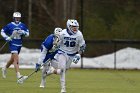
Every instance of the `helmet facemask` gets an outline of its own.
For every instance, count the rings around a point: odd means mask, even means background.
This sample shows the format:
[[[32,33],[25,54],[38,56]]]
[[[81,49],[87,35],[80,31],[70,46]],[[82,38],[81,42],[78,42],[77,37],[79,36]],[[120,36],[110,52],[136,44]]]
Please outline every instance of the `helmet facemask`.
[[[59,35],[55,35],[53,43],[53,45],[57,45],[56,46],[59,44],[60,40],[60,36]]]
[[[75,34],[76,34],[79,28],[79,26],[70,26],[70,30]]]
[[[19,17],[14,17],[13,20],[14,18],[14,22],[18,24],[20,22],[21,18]]]

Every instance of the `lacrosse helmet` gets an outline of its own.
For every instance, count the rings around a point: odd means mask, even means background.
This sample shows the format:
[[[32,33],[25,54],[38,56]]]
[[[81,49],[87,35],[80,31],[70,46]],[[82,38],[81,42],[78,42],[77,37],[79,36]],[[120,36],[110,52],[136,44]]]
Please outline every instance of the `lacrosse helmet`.
[[[14,12],[13,15],[13,19],[15,23],[19,23],[21,19],[21,13],[19,12]]]
[[[77,20],[72,19],[68,19],[67,24],[67,28],[71,34],[76,34],[79,28],[79,22],[78,24]]]
[[[55,27],[54,34],[55,35],[60,35],[61,31],[62,33],[62,28],[57,27],[56,29]]]
[[[58,44],[60,41],[60,34],[62,31],[62,29],[58,27],[56,29],[55,27],[54,34],[55,36],[53,44],[55,45],[59,45]]]

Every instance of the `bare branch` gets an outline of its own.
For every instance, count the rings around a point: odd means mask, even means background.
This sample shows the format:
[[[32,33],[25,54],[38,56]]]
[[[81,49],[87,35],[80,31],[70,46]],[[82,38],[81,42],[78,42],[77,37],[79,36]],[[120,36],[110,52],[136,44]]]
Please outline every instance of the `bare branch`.
[[[58,25],[58,23],[56,19],[49,11],[46,5],[47,5],[46,2],[46,0],[40,0],[40,5],[50,17],[53,22],[54,20],[54,23]]]

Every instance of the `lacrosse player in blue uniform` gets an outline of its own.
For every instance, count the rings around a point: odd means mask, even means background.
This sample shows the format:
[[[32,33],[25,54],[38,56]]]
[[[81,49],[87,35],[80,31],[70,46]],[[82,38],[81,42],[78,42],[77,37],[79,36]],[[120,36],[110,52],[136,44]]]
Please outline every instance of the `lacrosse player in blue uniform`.
[[[7,42],[9,43],[9,48],[11,52],[11,57],[9,61],[7,63],[2,69],[2,74],[3,78],[6,78],[6,69],[10,67],[11,64],[13,64],[15,69],[17,78],[20,78],[22,76],[19,71],[19,55],[22,45],[22,40],[23,42],[22,38],[24,37],[28,37],[29,35],[29,31],[27,27],[24,23],[20,22],[21,18],[21,13],[19,12],[14,12],[13,15],[13,22],[12,22],[8,24],[2,28],[1,33],[2,36],[6,41]]]
[[[41,47],[41,54],[39,58],[37,63],[36,64],[36,71],[40,70],[41,64],[45,64],[43,65],[42,74],[40,87],[43,88],[45,87],[46,82],[46,78],[47,74],[45,73],[54,73],[51,71],[54,71],[54,69],[50,64],[50,63],[55,60],[54,57],[57,52],[59,47],[59,43],[60,39],[59,40],[59,35],[62,30],[61,28],[55,28],[54,33],[54,34],[49,35],[42,44]],[[48,62],[48,59],[52,59],[50,60],[51,62]],[[57,71],[59,71],[58,73],[60,73],[59,68]]]

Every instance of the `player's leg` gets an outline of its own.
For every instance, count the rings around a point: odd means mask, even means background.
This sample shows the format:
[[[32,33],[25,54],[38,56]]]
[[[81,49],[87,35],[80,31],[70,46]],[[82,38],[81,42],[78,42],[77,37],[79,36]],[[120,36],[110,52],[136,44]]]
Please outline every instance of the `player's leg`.
[[[2,69],[2,74],[3,78],[6,78],[6,72],[7,68],[9,68],[12,63],[13,65],[14,59],[14,58],[12,54],[12,53],[15,49],[13,45],[9,44],[9,46],[11,53],[11,57],[9,61],[7,63]]]
[[[11,66],[11,63],[12,65],[14,60],[12,55],[11,53],[11,58],[10,59],[7,63],[5,67],[8,68]]]
[[[19,58],[18,53],[13,53],[12,55],[14,60],[13,63],[17,77],[18,78],[22,77],[21,76],[19,70],[19,65],[18,61],[19,63]]]
[[[66,91],[66,87],[65,76],[66,68],[67,56],[63,54],[59,54],[58,57],[58,63],[59,61],[58,66],[61,70],[60,77],[61,89],[61,93],[65,93]]]
[[[6,72],[7,68],[9,68],[12,63],[13,65],[13,59],[12,54],[10,59],[4,67],[2,67],[2,74],[3,78],[6,78]]]
[[[68,56],[68,60],[66,64],[66,69],[68,70],[70,68],[73,58],[73,56]]]
[[[14,44],[11,48],[11,51],[13,59],[13,63],[15,70],[17,78],[20,78],[22,76],[19,71],[19,55],[21,48],[21,46],[14,46]]]
[[[46,72],[48,68],[48,66],[46,65],[44,65],[42,71],[41,80],[40,87],[43,88],[45,87],[46,83],[46,76],[47,78]]]

